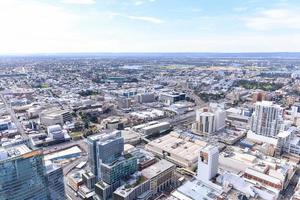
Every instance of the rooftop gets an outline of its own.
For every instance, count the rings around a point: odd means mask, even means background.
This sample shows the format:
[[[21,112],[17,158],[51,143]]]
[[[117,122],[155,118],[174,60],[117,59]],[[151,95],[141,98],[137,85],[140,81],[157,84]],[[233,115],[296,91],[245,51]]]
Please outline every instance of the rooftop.
[[[200,148],[206,146],[207,143],[203,141],[186,136],[186,137],[175,132],[171,132],[171,133],[152,141],[146,145],[146,149],[150,149],[152,152],[152,147],[158,148],[161,152],[162,151],[168,152],[184,159],[191,162],[197,161],[198,155]]]
[[[217,197],[221,196],[223,192],[222,187],[212,183],[205,183],[200,181],[196,179],[194,179],[194,180],[186,182],[186,183],[173,192],[172,191],[172,196],[173,196],[181,200],[201,200],[199,199],[213,200],[217,199]]]
[[[163,159],[156,163],[152,165],[147,168],[142,170],[142,175],[148,179],[154,178],[155,177],[161,173],[175,166],[174,164],[168,161]]]
[[[16,146],[15,146],[8,148],[4,148],[0,147],[0,160],[6,160],[6,159],[15,157],[20,156],[27,153],[31,152],[31,151],[27,145],[23,144],[20,145]]]

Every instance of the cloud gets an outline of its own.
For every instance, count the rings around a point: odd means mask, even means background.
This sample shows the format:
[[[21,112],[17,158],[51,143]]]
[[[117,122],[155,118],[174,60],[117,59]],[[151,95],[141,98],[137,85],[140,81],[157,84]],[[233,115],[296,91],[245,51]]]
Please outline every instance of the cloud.
[[[300,29],[300,10],[295,8],[291,9],[276,9],[262,10],[255,16],[250,17],[242,19],[245,21],[247,27],[255,30],[266,31],[270,30],[291,29]]]
[[[237,7],[233,9],[235,12],[239,13],[247,11],[249,8],[247,7]]]
[[[96,3],[96,0],[62,0],[62,3],[68,4],[72,4],[85,5],[91,5]]]
[[[157,0],[138,0],[134,2],[134,5],[139,6],[150,2],[151,3],[155,2]]]
[[[71,40],[75,40],[80,37],[78,32],[74,29],[73,25],[78,19],[78,17],[59,7],[45,3],[27,0],[29,1],[8,0],[10,1],[0,1],[0,22],[1,26],[0,37],[0,52],[32,52],[53,51],[62,49],[66,43]]]
[[[130,15],[114,12],[108,12],[107,15],[110,18],[118,17],[122,17],[128,19],[133,20],[146,22],[154,24],[161,24],[165,23],[165,21],[161,19],[155,17],[147,16],[140,16]]]
[[[128,18],[128,19],[141,21],[148,22],[154,24],[161,24],[165,23],[165,21],[158,18],[145,16],[136,16],[126,15],[128,16],[124,16]]]

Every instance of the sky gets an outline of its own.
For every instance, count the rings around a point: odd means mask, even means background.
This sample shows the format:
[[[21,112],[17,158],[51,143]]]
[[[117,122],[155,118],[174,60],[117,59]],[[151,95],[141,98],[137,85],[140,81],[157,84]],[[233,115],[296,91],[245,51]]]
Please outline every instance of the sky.
[[[295,0],[0,0],[0,54],[37,53],[85,52],[300,52],[300,0]]]

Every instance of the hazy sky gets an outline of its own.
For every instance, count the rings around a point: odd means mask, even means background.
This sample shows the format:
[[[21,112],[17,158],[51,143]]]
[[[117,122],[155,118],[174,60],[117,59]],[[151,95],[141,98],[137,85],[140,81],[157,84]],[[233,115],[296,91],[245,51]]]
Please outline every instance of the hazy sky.
[[[0,54],[13,53],[38,53],[61,52],[199,52],[231,52],[300,51],[300,0],[0,0]]]

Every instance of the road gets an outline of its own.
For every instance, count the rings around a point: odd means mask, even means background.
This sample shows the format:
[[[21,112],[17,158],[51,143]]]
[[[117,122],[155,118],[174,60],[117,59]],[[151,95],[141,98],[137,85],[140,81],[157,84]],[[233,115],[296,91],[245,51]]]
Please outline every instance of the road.
[[[75,195],[75,191],[68,186],[67,183],[67,179],[68,178],[64,177],[65,188],[65,192],[68,198],[66,199],[73,200],[82,200],[81,198]]]
[[[84,156],[83,156],[68,164],[64,166],[63,165],[63,170],[64,176],[67,176],[68,173],[76,167],[79,163],[84,162],[88,160],[88,156],[86,155]]]
[[[206,103],[197,95],[193,89],[190,89],[186,83],[182,83],[181,85],[183,90],[184,90],[187,96],[188,96],[195,101],[195,103],[198,108],[203,107]]]
[[[192,111],[187,113],[179,115],[178,115],[171,117],[165,118],[160,120],[160,122],[168,122],[173,126],[178,125],[178,124],[192,119],[194,121],[196,118],[196,112],[194,111]]]
[[[79,146],[86,154],[88,151],[88,147],[86,142],[82,139],[81,140],[77,140],[75,141],[71,140],[71,141],[58,144],[53,145],[46,147],[43,148],[44,152],[44,154],[54,153],[55,152],[63,150],[69,148],[73,146]]]
[[[0,97],[5,106],[7,111],[10,115],[11,116],[11,120],[13,121],[17,128],[19,133],[22,135],[23,139],[28,141],[29,139],[29,138],[24,129],[22,124],[19,121],[14,111],[11,107],[7,102],[4,96],[2,95],[4,94],[0,94]]]

